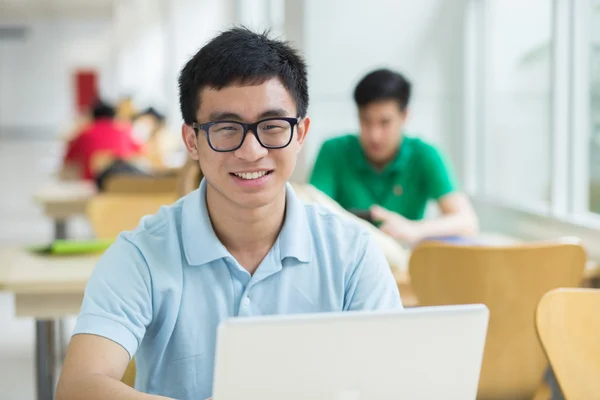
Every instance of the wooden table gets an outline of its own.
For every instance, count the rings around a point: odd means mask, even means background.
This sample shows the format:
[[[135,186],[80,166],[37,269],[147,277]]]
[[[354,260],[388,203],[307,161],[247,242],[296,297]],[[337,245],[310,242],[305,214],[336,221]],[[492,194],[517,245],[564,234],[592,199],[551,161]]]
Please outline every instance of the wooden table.
[[[54,339],[54,319],[78,314],[81,304],[85,287],[91,273],[100,256],[96,255],[63,257],[35,255],[21,248],[10,248],[0,252],[0,290],[11,292],[15,295],[15,315],[23,317],[31,317],[35,318],[36,333],[35,337],[36,347],[35,355],[37,396],[37,400],[51,400],[53,396],[56,365]]]
[[[97,192],[94,182],[89,181],[55,181],[47,184],[42,187],[34,194],[34,201],[42,206],[45,215],[54,220],[54,239],[64,239],[67,237],[66,226],[66,221],[71,217],[84,214],[87,203]]]

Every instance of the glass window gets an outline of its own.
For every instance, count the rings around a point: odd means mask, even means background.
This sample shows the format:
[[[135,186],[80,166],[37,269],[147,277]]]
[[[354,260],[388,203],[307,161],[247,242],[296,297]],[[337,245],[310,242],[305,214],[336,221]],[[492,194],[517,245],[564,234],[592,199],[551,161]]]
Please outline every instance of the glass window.
[[[590,98],[590,118],[589,175],[590,179],[589,194],[589,210],[595,213],[600,213],[600,0],[591,1],[593,7],[591,15],[592,20],[590,26]]]
[[[549,208],[551,192],[551,124],[552,0],[489,0],[487,4],[486,47],[484,88],[485,92],[483,152],[483,189],[486,196],[535,209]]]

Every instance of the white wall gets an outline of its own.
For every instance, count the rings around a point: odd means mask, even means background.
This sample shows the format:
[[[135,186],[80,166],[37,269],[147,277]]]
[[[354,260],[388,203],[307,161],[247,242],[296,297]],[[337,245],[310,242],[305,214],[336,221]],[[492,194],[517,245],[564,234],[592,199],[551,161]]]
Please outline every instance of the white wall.
[[[170,30],[168,34],[169,46],[169,58],[173,61],[167,69],[167,79],[169,91],[168,98],[170,123],[174,130],[180,131],[182,121],[179,106],[177,81],[180,72],[185,63],[204,45],[218,33],[231,27],[235,21],[234,6],[234,0],[166,0],[170,6]]]
[[[110,51],[110,21],[105,19],[91,20],[63,19],[32,20],[26,23],[29,28],[27,36],[24,40],[8,40],[0,41],[0,131],[7,133],[37,133],[45,135],[57,135],[74,119],[75,103],[72,74],[75,69],[88,67],[98,69],[102,77],[110,68],[108,61],[108,55]]]
[[[70,126],[74,117],[74,103],[71,72],[78,67],[96,68],[100,74],[99,90],[102,97],[114,102],[124,95],[131,95],[137,107],[142,108],[152,105],[166,113],[173,131],[179,132],[181,120],[178,102],[177,78],[185,62],[203,45],[218,32],[227,28],[235,21],[233,6],[234,0],[132,0],[125,2],[115,2],[112,18],[103,19],[59,19],[45,18],[26,22],[30,29],[26,41],[0,41],[0,132],[5,133],[38,132],[47,136],[57,136]]]
[[[313,123],[310,137],[307,141],[297,178],[302,178],[310,171],[315,155],[324,139],[347,132],[357,131],[358,125],[352,94],[357,81],[370,70],[381,67],[393,68],[403,73],[413,82],[414,93],[411,103],[412,115],[406,131],[441,145],[449,153],[455,164],[459,164],[460,142],[455,140],[462,130],[463,44],[463,25],[467,0],[369,0],[306,0],[303,5],[303,33],[301,46],[305,53],[309,67],[309,81],[311,100],[309,111]],[[294,15],[286,11],[287,19]]]
[[[111,61],[114,69],[113,84],[110,96],[115,100],[124,95],[131,95],[139,108],[150,106],[161,108],[165,106],[165,92],[166,84],[165,80],[166,52],[166,30],[165,17],[159,0],[134,0],[132,1],[115,3],[113,18],[112,41],[112,57]]]
[[[117,4],[115,11],[115,30],[114,34],[116,87],[120,94],[130,94],[139,108],[152,105],[167,114],[169,126],[173,132],[179,133],[182,120],[180,116],[177,81],[182,67],[203,45],[220,31],[230,27],[235,20],[232,0],[132,0],[126,3]]]

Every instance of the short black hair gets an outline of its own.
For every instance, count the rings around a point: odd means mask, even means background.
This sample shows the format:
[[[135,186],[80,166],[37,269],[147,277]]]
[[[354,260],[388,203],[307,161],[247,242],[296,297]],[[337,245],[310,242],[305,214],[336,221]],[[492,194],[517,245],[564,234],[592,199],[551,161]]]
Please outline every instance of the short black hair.
[[[367,74],[357,85],[354,92],[354,100],[359,108],[374,102],[389,100],[396,100],[401,110],[404,111],[409,103],[411,92],[411,83],[401,74],[388,69],[378,69]]]
[[[135,119],[145,116],[150,116],[155,117],[157,121],[161,123],[165,121],[165,115],[159,112],[153,107],[148,107],[148,108],[139,113],[135,116]]]
[[[306,67],[305,62],[298,52],[292,46],[285,42],[269,38],[269,32],[257,33],[243,27],[236,27],[221,33],[200,49],[184,66],[179,77],[179,94],[181,111],[184,122],[188,125],[196,121],[196,113],[200,105],[200,90],[206,87],[213,88],[217,90],[236,83],[247,84],[260,84],[272,78],[279,78],[284,86],[291,94],[296,103],[298,116],[302,117],[306,115],[309,100]]]
[[[115,108],[109,104],[101,100],[99,100],[93,105],[92,114],[94,120],[105,118],[113,119],[116,113]]]

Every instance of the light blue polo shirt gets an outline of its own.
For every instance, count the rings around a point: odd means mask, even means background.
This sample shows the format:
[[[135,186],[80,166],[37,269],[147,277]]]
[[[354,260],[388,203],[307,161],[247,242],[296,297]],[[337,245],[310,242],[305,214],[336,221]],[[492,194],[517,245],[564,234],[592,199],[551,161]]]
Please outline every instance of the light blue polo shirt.
[[[101,259],[90,277],[74,334],[93,334],[105,337],[123,346],[137,360],[136,390],[181,399],[204,399],[211,396],[217,327],[221,321],[233,317],[263,315],[402,308],[399,293],[387,261],[368,233],[357,224],[316,205],[306,205],[298,199],[290,185],[286,187],[286,217],[277,241],[252,276],[233,258],[214,233],[206,207],[206,181],[198,189],[170,206],[162,207],[155,215],[144,217],[135,230],[122,233]]]

